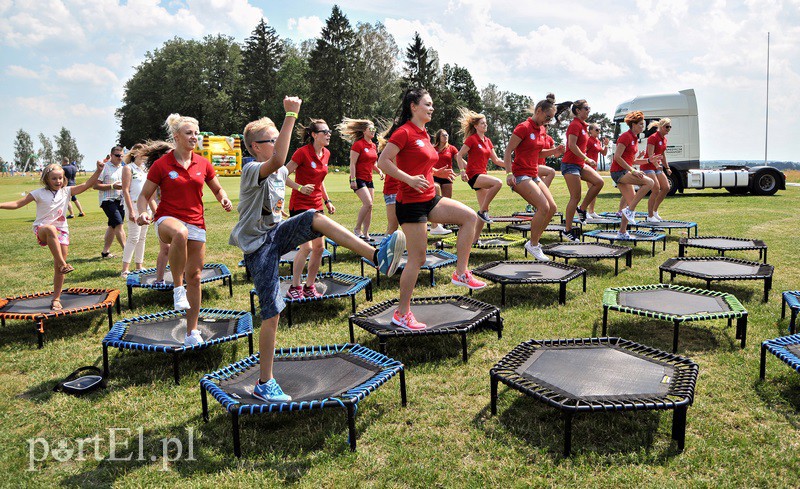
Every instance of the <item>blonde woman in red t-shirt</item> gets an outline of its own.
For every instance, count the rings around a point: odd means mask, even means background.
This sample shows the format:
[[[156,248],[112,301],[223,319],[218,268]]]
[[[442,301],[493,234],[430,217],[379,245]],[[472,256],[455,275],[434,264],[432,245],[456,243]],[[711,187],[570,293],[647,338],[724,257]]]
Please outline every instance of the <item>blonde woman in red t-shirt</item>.
[[[331,130],[323,119],[311,119],[309,126],[297,125],[297,133],[305,144],[294,153],[286,166],[290,175],[295,174],[294,180],[287,178],[286,184],[293,189],[289,205],[290,217],[306,212],[323,212],[323,205],[327,208],[329,214],[335,214],[335,207],[329,197],[323,181],[328,172],[328,164],[331,152],[326,148],[330,143]],[[315,286],[316,277],[321,264],[324,245],[324,236],[301,245],[294,259],[292,283],[286,296],[293,299],[321,297]],[[302,274],[308,256],[308,274],[305,283],[301,285]]]
[[[600,140],[600,126],[596,123],[590,123],[588,126],[589,137],[587,142],[586,151],[586,156],[597,164],[600,155],[606,156],[608,151],[608,146],[609,140],[605,137]],[[596,195],[595,198],[589,201],[587,205],[586,205],[587,217],[591,219],[598,219],[602,217],[595,213],[595,209]],[[592,167],[597,170],[596,166]]]
[[[660,222],[663,220],[658,213],[658,209],[668,193],[670,189],[669,182],[666,175],[672,174],[665,153],[667,146],[667,136],[672,128],[670,118],[663,118],[659,120],[651,122],[648,129],[657,128],[655,132],[649,136],[647,140],[646,153],[647,157],[661,156],[660,164],[649,163],[640,168],[655,182],[648,201],[648,222]]]
[[[502,182],[497,178],[487,174],[488,160],[505,169],[505,164],[497,156],[492,142],[485,134],[488,129],[488,124],[485,116],[465,108],[459,108],[461,132],[464,136],[464,143],[456,156],[462,181],[467,182],[470,187],[475,190],[479,208],[477,214],[481,221],[475,228],[473,241],[477,242],[484,225],[492,222],[489,216],[489,205],[502,187]],[[468,161],[463,160],[468,155]]]
[[[434,182],[437,194],[448,198],[452,198],[453,181],[455,177],[453,170],[453,157],[458,153],[458,149],[449,143],[449,135],[445,129],[439,129],[434,136],[434,146],[439,157],[438,161],[434,166],[434,172],[441,171],[447,172],[447,177],[434,176]],[[443,235],[452,234],[451,230],[444,228],[441,224],[432,222],[430,232],[433,235]]]
[[[175,309],[186,310],[187,330],[184,345],[195,346],[205,342],[197,328],[201,299],[201,272],[204,265],[206,233],[202,198],[203,183],[208,186],[225,211],[231,212],[232,205],[210,162],[194,152],[200,134],[198,120],[172,113],[164,124],[175,145],[174,150],[155,161],[148,171],[147,178],[137,201],[137,222],[140,226],[150,224],[151,218],[147,209],[156,189],[161,189],[161,200],[152,219],[156,221],[156,232],[160,240],[169,244],[168,258],[174,286],[173,297]]]
[[[438,160],[438,155],[425,128],[430,121],[434,110],[432,99],[426,90],[419,88],[404,93],[398,117],[387,134],[388,141],[378,160],[378,165],[387,175],[399,180],[396,209],[398,221],[406,236],[408,256],[400,281],[400,298],[392,319],[393,324],[412,330],[424,329],[428,326],[416,320],[410,306],[411,299],[420,269],[426,260],[427,232],[427,221],[456,224],[463,229],[474,229],[478,220],[476,213],[465,205],[452,199],[436,196],[433,178],[433,167]],[[452,279],[452,283],[474,289],[484,288],[486,284],[474,278],[468,268],[472,237],[469,232],[458,234],[457,247],[458,261]]]
[[[354,235],[370,240],[369,230],[372,217],[374,194],[374,185],[372,177],[373,171],[378,171],[381,180],[385,179],[383,173],[377,168],[376,163],[378,158],[376,145],[372,141],[376,133],[375,125],[372,121],[361,119],[354,119],[344,118],[337,128],[341,136],[352,144],[349,155],[350,163],[350,173],[349,177],[350,187],[356,194],[362,202],[354,229]]]

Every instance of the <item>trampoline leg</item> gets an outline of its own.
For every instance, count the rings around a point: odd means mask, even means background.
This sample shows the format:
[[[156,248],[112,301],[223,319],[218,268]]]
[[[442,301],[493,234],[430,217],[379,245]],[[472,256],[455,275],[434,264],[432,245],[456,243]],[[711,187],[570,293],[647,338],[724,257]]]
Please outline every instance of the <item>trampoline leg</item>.
[[[766,280],[765,278],[764,293],[764,300],[763,300],[765,303],[768,302],[768,296],[769,292],[771,289],[771,284],[772,280],[771,278],[767,278]]]
[[[363,274],[365,273],[364,268],[364,262],[362,261],[360,263],[361,275],[362,277],[366,276]]]
[[[563,453],[564,457],[571,457],[571,448],[572,426],[572,413],[565,412],[563,418],[564,416],[564,446]]]
[[[399,372],[400,382],[401,404],[403,407],[407,407],[407,395],[406,384],[405,373],[404,368],[401,368]]]
[[[355,343],[354,332],[353,322],[352,319],[349,319],[349,323],[350,341],[351,343]]]
[[[132,287],[131,285],[127,285],[128,295],[128,306],[129,310],[132,310],[133,308]]]
[[[256,313],[255,308],[254,298],[255,294],[251,291],[250,294],[250,301],[251,315],[255,317]]]
[[[784,297],[782,298],[781,313],[781,319],[784,319],[786,316],[786,298]],[[3,321],[3,327],[4,325],[4,319]]]
[[[103,344],[103,376],[106,378],[110,377],[109,376],[109,368],[108,349],[107,345]]]
[[[585,270],[582,275],[583,281],[583,292],[585,293],[587,289],[586,290],[587,284],[587,275]]]
[[[253,355],[254,351],[254,345],[253,334],[252,332],[248,334],[249,355]]]
[[[626,253],[626,266],[630,268],[632,265],[632,251],[630,251]]]
[[[795,335],[796,331],[796,322],[798,314],[798,310],[792,310],[791,312],[790,327],[790,333]]]
[[[291,306],[291,302],[288,302],[286,307],[287,313],[288,327],[291,327],[292,325],[292,319]]]
[[[618,274],[618,270],[619,258],[615,258],[615,276],[619,275]]]
[[[467,343],[466,332],[462,332],[464,333],[461,333],[462,353],[462,360],[465,364],[468,360]]]
[[[348,427],[348,435],[350,447],[350,451],[356,451],[356,441],[355,418],[355,410],[354,405],[348,403],[347,407]]]
[[[602,331],[602,336],[605,337],[607,333],[607,323],[608,311],[608,307],[604,305],[603,310]]]
[[[506,304],[506,299],[505,301],[506,295],[506,285],[505,283],[501,283],[501,306],[505,306]]]
[[[41,320],[37,322],[37,337],[38,349],[42,349],[43,348],[43,344],[44,336],[43,338],[44,330],[44,322],[45,321]]]
[[[679,244],[679,251],[678,256],[680,257],[684,257],[685,255],[685,245],[683,244]]]
[[[387,347],[387,343],[385,339],[380,339],[379,342],[379,350],[381,354],[386,355],[387,350],[386,345]]]
[[[747,315],[745,315],[737,320],[737,329],[740,330],[741,338],[741,348],[744,349],[746,345],[747,323],[748,319]]]
[[[239,423],[239,417],[238,412],[235,411],[231,413],[232,415],[232,429],[234,449],[234,454],[237,458],[241,458],[240,434]]]
[[[495,375],[490,375],[490,409],[491,415],[496,415],[497,413],[498,384],[498,381]]]
[[[328,263],[329,273],[332,273],[332,262],[329,256],[328,259]]]
[[[673,348],[672,353],[677,353],[678,348],[678,344],[679,330],[680,322],[676,321],[674,321],[674,327],[673,344]]]
[[[664,283],[663,276],[663,270],[659,270],[659,283]]]
[[[355,314],[356,312],[356,299],[355,294],[353,295],[351,295],[351,305],[352,313]]]
[[[566,283],[562,283],[560,284],[559,293],[559,303],[563,305],[566,301]]]
[[[227,280],[229,288],[229,296],[232,297],[233,297],[232,283],[232,277],[228,277]]]
[[[366,300],[371,302],[373,299],[373,292],[372,285],[371,281],[367,284],[366,291]]]
[[[711,289],[710,285],[711,287],[711,280],[707,280],[706,282],[707,286],[706,288],[710,290]],[[673,275],[672,280],[674,280],[674,276]]]
[[[112,306],[109,306],[107,310],[108,319],[109,325],[109,330],[111,330],[113,326],[113,310]]]
[[[655,255],[655,241],[653,241],[652,244],[651,256],[654,257]]]
[[[380,271],[377,267],[376,269],[376,284],[379,288],[380,286]]]
[[[178,354],[172,354],[173,358],[173,370],[175,385],[179,385],[179,375],[180,377],[179,361]]]
[[[429,270],[430,274],[430,286],[433,287],[435,286],[435,276],[434,269],[432,268]]]
[[[767,251],[766,247],[763,251],[763,261],[766,265],[767,261]]]
[[[502,337],[503,325],[504,325],[502,317],[500,315],[499,310],[496,315],[495,324],[498,337],[498,339],[502,339]]]
[[[505,255],[505,259],[507,262],[508,258],[508,247],[504,247]]]
[[[765,377],[766,355],[766,346],[763,342],[761,346],[760,367],[759,373],[760,377],[759,378],[763,381]]]
[[[673,414],[672,439],[677,442],[679,451],[683,451],[685,443],[685,435],[687,411],[687,406],[676,407]]]
[[[121,313],[121,299],[118,295],[117,298],[115,302],[116,306],[117,314],[120,315]]]
[[[209,420],[208,406],[206,389],[201,386],[200,387],[201,398],[202,412],[203,419],[206,424]]]

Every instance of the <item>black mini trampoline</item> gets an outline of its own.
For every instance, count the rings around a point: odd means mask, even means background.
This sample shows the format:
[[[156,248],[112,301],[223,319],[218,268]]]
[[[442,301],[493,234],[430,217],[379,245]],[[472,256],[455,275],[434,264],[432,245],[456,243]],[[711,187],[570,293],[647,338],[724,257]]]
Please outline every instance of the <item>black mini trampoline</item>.
[[[173,370],[175,385],[179,384],[179,356],[187,352],[205,349],[211,346],[247,337],[249,345],[249,353],[253,355],[253,327],[251,315],[243,311],[238,311],[201,308],[199,312],[198,328],[204,340],[202,344],[194,346],[184,346],[184,338],[186,334],[186,311],[171,311],[145,315],[118,321],[102,341],[104,377],[109,377],[109,363],[108,348],[113,348],[170,354],[173,361]]]
[[[487,230],[491,232],[491,227],[495,224],[499,225],[503,224],[507,225],[515,224],[519,224],[531,221],[532,217],[528,216],[522,216],[518,214],[513,215],[497,216],[489,216],[493,223],[486,223]]]
[[[426,258],[425,263],[419,268],[422,270],[428,270],[430,275],[430,287],[435,286],[435,270],[455,264],[457,260],[457,256],[443,250],[426,250]],[[371,260],[361,257],[361,275],[365,277],[365,264],[376,269],[376,285],[380,287],[380,272],[375,264]],[[398,276],[404,268],[407,261],[407,252],[404,253],[400,260],[397,270]]]
[[[655,250],[656,242],[662,242],[662,250],[666,250],[666,236],[665,234],[642,231],[629,231],[630,238],[619,238],[617,230],[594,230],[582,234],[582,239],[585,237],[595,238],[598,242],[601,240],[608,241],[611,243],[619,242],[620,243],[632,243],[635,247],[640,242],[650,242],[652,246],[651,256],[655,256]]]
[[[742,280],[764,280],[764,302],[768,302],[768,294],[771,289],[774,267],[767,264],[725,257],[680,257],[667,259],[659,268],[659,281],[664,283],[663,276],[664,272],[668,272],[672,281],[676,275],[681,275],[704,280],[708,289],[713,281]]]
[[[164,275],[164,283],[156,283],[156,268],[150,268],[131,272],[127,277],[128,303],[129,309],[133,309],[133,288],[140,288],[157,290],[162,291],[170,291],[174,289],[174,284],[172,274],[168,265]],[[213,263],[203,264],[200,283],[203,284],[215,281],[221,281],[223,286],[227,284],[229,289],[229,296],[233,297],[232,286],[232,280],[230,270],[223,264]]]
[[[555,283],[559,284],[559,304],[565,304],[566,298],[566,287],[568,282],[579,277],[583,276],[583,291],[586,292],[586,270],[582,268],[553,262],[529,261],[494,261],[473,269],[473,275],[501,284],[501,305],[505,307],[506,285],[513,284],[546,284]]]
[[[294,412],[332,408],[344,408],[347,413],[350,450],[354,451],[356,446],[355,415],[359,402],[394,376],[400,374],[401,405],[406,407],[406,388],[403,364],[358,344],[313,346],[275,350],[273,372],[285,393],[292,397],[292,401],[283,403],[268,403],[251,395],[259,376],[259,354],[253,355],[213,373],[206,374],[200,382],[203,419],[209,421],[208,394],[218,401],[231,416],[234,454],[241,457],[239,417],[245,415]]]
[[[288,326],[292,327],[292,304],[298,304],[345,297],[350,297],[351,301],[352,313],[356,312],[356,294],[365,289],[366,301],[372,301],[372,286],[369,278],[336,272],[328,273],[318,274],[315,284],[316,290],[323,295],[317,298],[309,297],[298,299],[291,299],[285,296],[292,282],[292,276],[286,276],[280,277],[281,292],[285,300]],[[250,296],[251,313],[256,316],[255,298],[257,294],[256,289],[251,289]],[[305,281],[307,275],[303,275],[300,281]]]
[[[673,229],[685,229],[687,235],[692,233],[691,232],[693,228],[695,237],[698,235],[698,226],[696,222],[672,220],[665,220],[658,222],[649,222],[644,219],[639,221],[635,225],[631,224],[630,226],[636,228],[646,228],[652,231],[662,231],[666,230],[670,235]]]
[[[621,224],[621,219],[616,217],[609,217],[601,216],[598,218],[588,218],[584,221],[581,221],[577,215],[573,219],[573,226],[591,225],[600,226],[607,230],[613,227],[617,227]]]
[[[702,237],[688,238],[684,237],[679,240],[679,257],[685,256],[686,248],[692,247],[695,248],[716,250],[720,255],[724,256],[726,251],[757,250],[759,253],[759,259],[767,264],[767,245],[762,240],[719,236],[706,236]]]
[[[471,246],[474,249],[494,249],[503,248],[505,255],[507,261],[510,246],[519,246],[525,243],[526,239],[522,237],[507,234],[495,233],[484,233],[479,235],[479,241]],[[457,237],[450,237],[442,240],[442,246],[452,247],[456,247]]]
[[[627,267],[632,267],[632,253],[631,248],[602,243],[566,242],[564,243],[553,243],[542,246],[542,251],[546,254],[556,257],[563,258],[566,265],[570,259],[615,259],[615,275],[618,275],[618,265],[620,257],[625,257],[625,262]]]
[[[34,322],[38,337],[38,348],[42,348],[44,339],[44,324],[46,320],[84,312],[106,309],[108,317],[109,329],[113,326],[113,313],[112,308],[116,303],[117,313],[120,314],[119,290],[113,289],[70,288],[62,290],[60,300],[63,309],[58,310],[51,310],[51,303],[54,295],[53,291],[35,293],[8,297],[0,299],[0,323],[4,328],[6,320],[22,320]]]
[[[461,335],[462,359],[465,363],[468,359],[466,334],[481,326],[489,327],[497,331],[498,339],[502,338],[503,321],[498,307],[463,296],[440,296],[436,297],[411,298],[411,309],[418,321],[429,325],[425,330],[411,330],[394,325],[391,321],[394,312],[397,308],[398,299],[383,302],[352,315],[349,322],[351,342],[355,342],[354,324],[377,336],[381,353],[386,353],[386,345],[389,338],[432,335],[457,334]]]
[[[766,360],[766,353],[769,352],[788,365],[796,371],[800,373],[800,335],[794,334],[792,335],[764,341],[761,346],[760,373],[760,379],[764,380],[765,376]]]
[[[673,338],[673,353],[677,352],[678,344],[679,328],[682,323],[704,320],[727,319],[729,328],[736,318],[736,338],[741,340],[741,348],[745,348],[747,327],[748,313],[736,297],[731,294],[665,284],[656,284],[641,286],[610,288],[606,289],[603,296],[603,313],[602,334],[607,335],[608,311],[611,310],[673,322],[674,327]]]
[[[786,291],[782,293],[782,308],[781,317],[783,320],[786,316],[786,307],[789,306],[791,318],[790,319],[789,330],[790,334],[794,334],[797,332],[796,323],[797,317],[800,310],[800,291]]]
[[[687,408],[692,404],[699,367],[689,359],[619,338],[586,338],[581,339],[530,340],[517,346],[490,370],[491,408],[492,416],[497,414],[498,383],[502,382],[508,386],[561,411],[564,419],[564,437],[563,456],[571,456],[572,420],[575,414],[616,411],[673,410],[672,439],[676,441],[680,451],[684,449]]]
[[[370,239],[360,238],[364,241],[374,247],[378,247],[381,241],[385,238],[386,234],[384,233],[370,233]],[[333,250],[333,260],[337,260],[337,252],[339,244],[330,238],[326,237],[325,240],[325,252],[330,257],[330,253],[327,249],[329,245]],[[330,263],[330,258],[329,259],[329,265]]]

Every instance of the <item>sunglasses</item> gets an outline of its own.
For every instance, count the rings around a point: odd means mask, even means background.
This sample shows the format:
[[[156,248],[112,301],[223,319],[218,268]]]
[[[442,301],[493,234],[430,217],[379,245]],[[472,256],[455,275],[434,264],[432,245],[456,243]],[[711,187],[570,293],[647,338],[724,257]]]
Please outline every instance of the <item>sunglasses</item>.
[[[670,125],[663,126],[667,129],[671,129],[672,127],[671,125]]]
[[[276,139],[269,139],[265,140],[261,140],[253,141],[253,143],[266,144],[273,144],[278,140]]]
[[[321,133],[327,135],[331,134],[332,132],[331,130],[327,129],[324,130],[314,131],[311,132],[317,133]]]
[[[581,107],[581,109],[589,111],[591,110],[589,106],[583,106],[585,107]]]
[[[373,126],[369,127],[366,129],[371,132],[375,132],[375,127]]]
[[[113,154],[110,156],[117,157],[121,157],[124,155],[120,154]]]

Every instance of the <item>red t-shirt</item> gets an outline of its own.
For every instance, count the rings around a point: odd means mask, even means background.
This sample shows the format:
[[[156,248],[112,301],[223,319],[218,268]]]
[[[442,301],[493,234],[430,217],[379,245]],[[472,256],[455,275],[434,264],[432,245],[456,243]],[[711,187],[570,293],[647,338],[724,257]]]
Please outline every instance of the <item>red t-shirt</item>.
[[[603,148],[602,143],[596,137],[590,136],[587,141],[587,144],[585,154],[591,159],[597,162],[599,155]]]
[[[172,217],[205,230],[204,209],[202,201],[204,183],[209,181],[216,177],[215,170],[209,161],[200,155],[193,153],[190,165],[186,169],[178,163],[172,150],[154,162],[147,174],[147,179],[159,186],[161,193],[161,199],[154,216],[154,221],[165,216]]]
[[[470,179],[477,175],[486,174],[487,170],[488,160],[490,156],[493,145],[489,138],[485,136],[482,141],[480,137],[476,132],[465,140],[464,144],[469,147],[468,158],[466,169],[467,175]]]
[[[376,145],[372,142],[362,138],[352,144],[351,151],[359,154],[356,164],[356,173],[355,178],[358,179],[371,182],[373,179],[373,169],[378,157],[377,152]]]
[[[554,139],[548,134],[545,139],[545,144],[542,149],[550,149],[554,147],[554,143],[555,143]],[[540,156],[537,161],[537,166],[547,165],[546,164],[546,158]]]
[[[657,130],[652,135],[648,137],[647,142],[648,145],[654,145],[654,150],[653,155],[663,155],[667,147],[667,139],[661,135]],[[648,163],[640,166],[640,170],[655,170],[660,169],[654,163]]]
[[[314,184],[314,189],[310,195],[303,194],[297,190],[293,190],[290,199],[289,208],[294,211],[314,209],[320,211],[323,207],[322,183],[328,171],[328,163],[330,156],[330,152],[327,148],[323,148],[323,154],[321,158],[318,157],[312,142],[295,151],[291,158],[298,166],[295,172],[295,182],[300,185]]]
[[[430,138],[426,130],[418,127],[409,121],[394,131],[388,141],[401,149],[396,155],[396,162],[399,169],[412,176],[424,175],[430,186],[423,192],[419,192],[403,182],[399,182],[399,186],[397,194],[397,202],[406,204],[410,203],[427,202],[436,196],[432,170],[433,166],[438,160],[438,154],[431,143]]]
[[[434,165],[434,169],[438,169],[447,168],[452,170],[452,158],[458,153],[458,149],[455,146],[448,144],[442,151],[438,152],[438,162]]]
[[[394,178],[388,175],[385,175],[383,190],[383,195],[393,195],[397,194],[399,185],[400,182]]]
[[[576,136],[576,146],[585,154],[588,138],[588,124],[575,117],[568,127],[566,134],[566,140],[567,148],[562,158],[562,162],[578,165],[583,168],[585,162],[582,158],[571,151],[568,144],[569,138],[572,135]]]
[[[522,140],[514,151],[514,158],[512,164],[512,171],[515,176],[528,176],[534,178],[538,176],[538,164],[539,154],[545,147],[547,134],[546,133],[546,127],[537,125],[530,117],[527,120],[517,125],[512,133]]]
[[[620,136],[617,141],[617,145],[624,145],[625,148],[622,154],[622,159],[632,167],[637,153],[638,153],[638,138],[629,130]],[[622,171],[624,170],[614,159],[611,166],[610,171]]]

